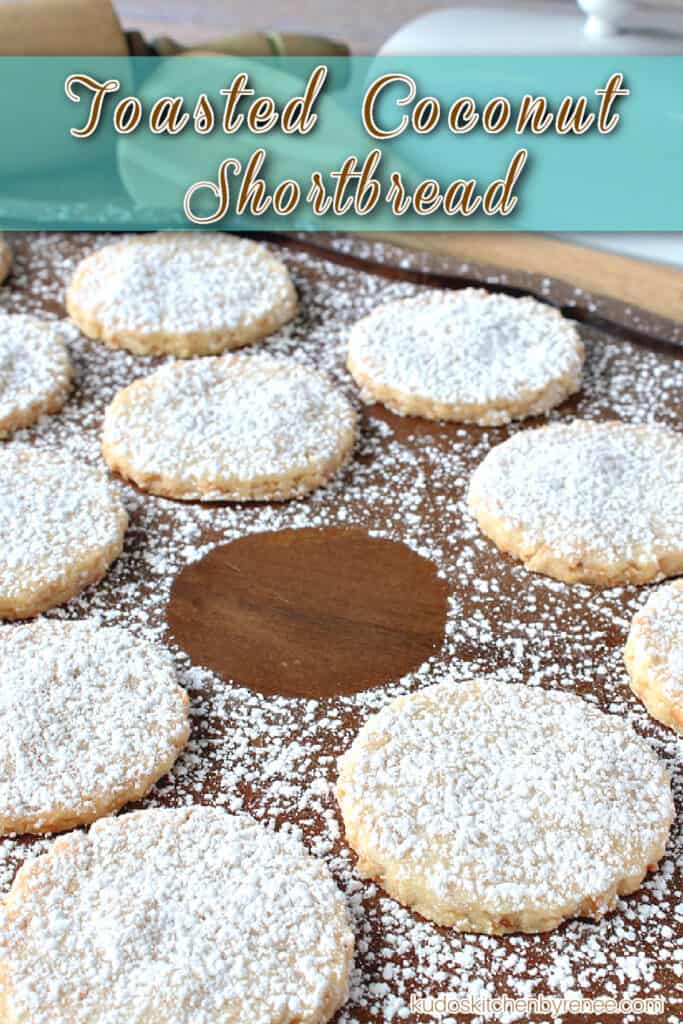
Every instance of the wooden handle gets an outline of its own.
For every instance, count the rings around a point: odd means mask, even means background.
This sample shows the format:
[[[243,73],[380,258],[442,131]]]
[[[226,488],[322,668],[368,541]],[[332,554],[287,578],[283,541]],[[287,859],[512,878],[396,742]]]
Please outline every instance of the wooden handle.
[[[128,54],[128,47],[123,32],[109,0],[22,0],[0,0],[0,56],[90,55],[101,56],[123,56]]]
[[[604,295],[629,305],[637,306],[671,320],[683,323],[683,270],[642,260],[587,248],[544,236],[530,234],[443,232],[426,233],[392,232],[375,236],[397,245],[448,256],[459,261],[493,265],[502,269],[530,272],[549,276],[594,294]]]

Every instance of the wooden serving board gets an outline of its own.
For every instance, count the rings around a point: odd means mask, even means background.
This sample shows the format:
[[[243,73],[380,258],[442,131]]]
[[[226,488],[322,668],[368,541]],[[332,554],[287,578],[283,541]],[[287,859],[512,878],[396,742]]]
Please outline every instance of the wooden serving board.
[[[611,299],[623,306],[638,308],[678,323],[683,322],[683,271],[678,267],[664,265],[615,253],[589,248],[544,235],[509,232],[454,232],[398,233],[376,236],[383,241],[445,257],[457,263],[470,262],[476,265],[494,266],[514,275],[548,277],[576,288],[583,292]],[[679,235],[679,251],[683,258],[683,236]]]
[[[328,486],[303,500],[282,504],[184,505],[124,489],[132,517],[124,552],[102,583],[52,615],[80,618],[90,614],[172,646],[192,701],[193,737],[173,772],[141,805],[203,803],[244,811],[279,828],[296,827],[313,853],[325,858],[347,897],[358,944],[351,996],[337,1023],[429,1020],[411,1007],[411,998],[447,992],[515,998],[567,995],[663,998],[662,1011],[636,1020],[682,1022],[683,838],[678,820],[660,869],[601,923],[574,921],[547,935],[498,938],[461,935],[420,919],[354,873],[354,856],[345,844],[334,796],[335,758],[348,747],[363,720],[394,695],[436,682],[449,673],[457,680],[480,674],[578,693],[609,712],[627,717],[671,768],[680,816],[683,774],[682,741],[652,721],[629,690],[621,654],[631,618],[648,589],[570,587],[527,572],[481,537],[464,504],[469,475],[492,445],[537,422],[489,429],[396,417],[380,407],[363,409],[361,440],[354,462]],[[296,321],[263,343],[269,351],[325,369],[355,401],[357,393],[344,369],[344,344],[352,322],[381,303],[432,285],[457,288],[473,281],[514,292],[529,290],[577,319],[588,350],[584,391],[552,414],[554,418],[617,418],[637,422],[653,419],[680,430],[683,407],[683,334],[680,324],[539,274],[400,249],[382,240],[317,236],[271,239],[293,273],[301,304]],[[161,362],[109,350],[76,334],[71,345],[78,371],[77,391],[62,413],[7,442],[64,448],[89,461],[100,462],[99,433],[104,408],[118,389]],[[96,235],[11,235],[17,270],[0,292],[0,308],[63,316],[63,288],[80,256],[110,239]],[[47,849],[50,839],[0,840],[0,882],[6,889],[21,859]],[[583,1013],[521,1012],[516,1019],[586,1021]],[[600,1022],[629,1020],[623,1013],[601,1014]]]

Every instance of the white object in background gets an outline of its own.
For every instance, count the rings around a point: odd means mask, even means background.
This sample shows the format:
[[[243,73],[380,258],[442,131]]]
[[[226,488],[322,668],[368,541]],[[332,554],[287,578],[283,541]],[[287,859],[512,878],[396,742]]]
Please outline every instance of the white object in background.
[[[588,15],[584,27],[584,32],[589,38],[600,39],[611,36],[619,32],[627,17],[634,5],[630,0],[577,0],[579,7]]]
[[[598,40],[618,33],[627,25],[629,16],[634,9],[638,7],[637,0],[577,0],[578,6],[588,15],[584,27],[584,32],[589,38]],[[671,7],[680,6],[680,0],[655,0],[654,6],[665,7]],[[653,7],[646,0],[644,7]]]
[[[572,4],[547,2],[503,5],[489,2],[463,5],[427,14],[403,26],[380,50],[380,56],[533,55],[683,55],[683,0],[660,0],[658,5],[620,0],[578,0],[589,20]],[[583,245],[683,267],[683,233],[615,233],[563,234],[563,238]],[[590,17],[598,17],[601,25],[591,24]]]
[[[595,14],[601,9],[603,20],[613,28],[611,34],[596,37],[586,33],[586,19],[576,5],[570,3],[538,2],[524,3],[474,3],[458,5],[424,15],[402,27],[381,48],[380,55],[398,56],[473,55],[609,55],[613,54],[662,55],[683,54],[683,0],[671,0],[659,7],[616,0],[584,0],[583,7]],[[619,20],[613,20],[606,12],[620,10]]]

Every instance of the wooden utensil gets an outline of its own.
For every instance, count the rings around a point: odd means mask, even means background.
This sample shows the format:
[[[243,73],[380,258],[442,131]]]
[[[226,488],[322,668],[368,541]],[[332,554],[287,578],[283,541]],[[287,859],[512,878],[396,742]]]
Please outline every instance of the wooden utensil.
[[[128,54],[128,47],[124,33],[109,0],[29,0],[6,0],[0,4],[0,56],[92,55],[97,56],[124,56]]]

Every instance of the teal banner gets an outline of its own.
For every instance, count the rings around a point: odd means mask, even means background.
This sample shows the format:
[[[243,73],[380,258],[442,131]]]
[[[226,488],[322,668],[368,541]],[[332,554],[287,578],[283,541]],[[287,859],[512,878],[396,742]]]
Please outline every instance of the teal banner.
[[[112,230],[187,228],[263,230],[375,230],[683,231],[683,57],[297,58],[0,58],[0,228]]]

